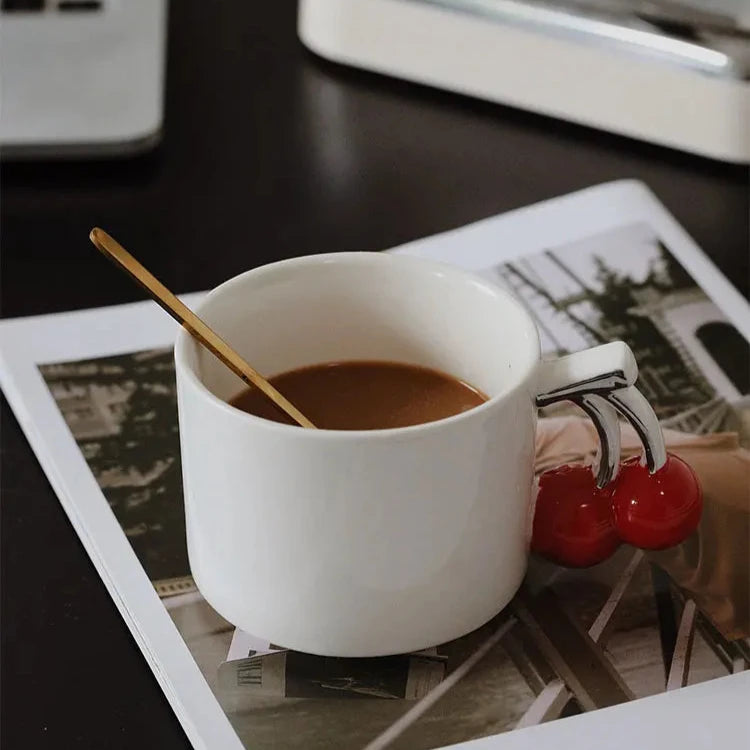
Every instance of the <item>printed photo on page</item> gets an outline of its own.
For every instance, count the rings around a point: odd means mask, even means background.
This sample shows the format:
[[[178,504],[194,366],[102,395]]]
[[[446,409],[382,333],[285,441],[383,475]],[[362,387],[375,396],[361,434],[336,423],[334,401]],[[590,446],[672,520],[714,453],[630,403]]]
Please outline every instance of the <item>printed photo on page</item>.
[[[747,340],[695,280],[648,221],[623,223],[574,240],[536,248],[533,252],[487,264],[479,272],[511,291],[537,320],[545,355],[557,356],[618,339],[630,344],[640,367],[638,386],[658,413],[668,450],[690,463],[704,489],[704,513],[698,532],[676,548],[650,553],[623,546],[605,563],[583,570],[565,569],[532,557],[527,579],[509,608],[466,637],[417,653],[369,659],[327,658],[297,652],[237,630],[210,608],[193,583],[187,557],[173,360],[170,346],[38,365],[44,381],[133,551],[242,744],[252,749],[327,748],[427,750],[586,713],[750,669],[750,347]],[[592,463],[599,443],[593,424],[568,403],[541,410],[536,443],[536,473],[563,463]],[[622,424],[623,457],[639,453],[642,445],[628,424]]]

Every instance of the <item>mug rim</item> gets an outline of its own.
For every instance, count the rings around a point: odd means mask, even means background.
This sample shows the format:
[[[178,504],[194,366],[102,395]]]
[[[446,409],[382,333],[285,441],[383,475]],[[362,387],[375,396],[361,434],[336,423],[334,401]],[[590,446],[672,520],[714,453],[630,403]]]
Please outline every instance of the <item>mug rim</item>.
[[[194,310],[198,317],[211,301],[231,291],[249,278],[257,279],[299,267],[341,263],[376,264],[385,262],[420,268],[462,279],[480,287],[514,308],[526,325],[533,350],[532,357],[513,384],[480,404],[460,413],[428,422],[400,427],[364,430],[348,430],[323,428],[305,429],[296,424],[285,424],[249,414],[215,395],[202,381],[187,360],[186,348],[190,344],[201,346],[182,326],[178,331],[173,350],[175,369],[201,397],[207,398],[214,406],[251,426],[312,439],[347,439],[362,438],[375,439],[388,438],[443,428],[479,415],[505,401],[523,387],[533,373],[541,358],[539,333],[533,318],[521,303],[508,291],[473,272],[442,262],[410,255],[371,251],[346,251],[294,257],[258,266],[229,278],[208,292]]]

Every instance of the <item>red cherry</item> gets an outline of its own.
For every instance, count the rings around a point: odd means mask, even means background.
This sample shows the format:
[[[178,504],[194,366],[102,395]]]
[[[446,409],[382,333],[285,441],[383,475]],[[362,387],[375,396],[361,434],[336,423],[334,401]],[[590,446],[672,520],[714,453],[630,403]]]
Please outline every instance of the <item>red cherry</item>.
[[[694,532],[700,520],[702,509],[702,490],[695,474],[688,464],[673,454],[669,454],[665,465],[652,475],[636,456],[623,464],[612,494],[612,508],[615,527],[622,541],[644,549],[659,550],[679,544]]]
[[[591,469],[584,466],[564,466],[546,472],[541,476],[535,511],[531,544],[532,551],[556,563],[569,567],[587,567],[603,561],[613,554],[620,542],[612,522],[610,496],[611,488],[598,489]]]

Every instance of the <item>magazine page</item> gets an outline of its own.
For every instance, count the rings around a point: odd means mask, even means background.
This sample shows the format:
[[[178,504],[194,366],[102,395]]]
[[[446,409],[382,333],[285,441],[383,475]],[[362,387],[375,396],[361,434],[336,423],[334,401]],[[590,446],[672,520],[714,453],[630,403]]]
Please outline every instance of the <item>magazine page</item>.
[[[617,726],[627,727],[628,746],[660,747],[665,740],[696,739],[689,722],[699,700],[701,721],[712,725],[709,747],[750,728],[741,700],[750,688],[750,496],[750,308],[644,187],[615,182],[412,243],[396,250],[465,266],[510,290],[537,320],[545,356],[553,357],[616,339],[627,341],[640,364],[639,386],[659,415],[668,448],[693,466],[704,487],[704,515],[698,532],[680,547],[649,554],[623,545],[607,562],[584,570],[567,570],[532,557],[524,585],[510,606],[472,634],[416,653],[369,659],[337,659],[300,653],[239,630],[213,611],[193,583],[187,558],[172,350],[175,324],[152,302],[0,323],[0,378],[5,392],[70,518],[196,747],[425,749],[483,739],[481,747],[572,747],[580,730],[611,747]],[[594,427],[570,404],[542,409],[537,431],[536,470],[593,459],[598,443]],[[640,452],[639,439],[623,424],[623,456]],[[184,298],[193,307],[201,294]]]

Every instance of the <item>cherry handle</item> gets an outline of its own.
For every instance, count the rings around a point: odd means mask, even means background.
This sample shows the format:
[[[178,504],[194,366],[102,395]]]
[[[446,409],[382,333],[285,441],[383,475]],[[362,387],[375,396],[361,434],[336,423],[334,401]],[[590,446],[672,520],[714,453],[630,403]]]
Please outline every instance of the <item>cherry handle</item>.
[[[564,400],[577,404],[591,419],[598,433],[600,449],[595,475],[585,466],[565,466],[543,473],[539,482],[531,541],[532,550],[559,564],[578,567],[595,564],[609,557],[623,541],[647,549],[661,549],[681,542],[695,530],[701,516],[702,492],[695,473],[681,460],[667,454],[659,422],[647,399],[635,387],[638,371],[632,351],[624,342],[615,342],[539,364],[536,403],[541,407]],[[621,447],[618,413],[630,422],[644,445],[643,462],[636,458],[620,466]]]

